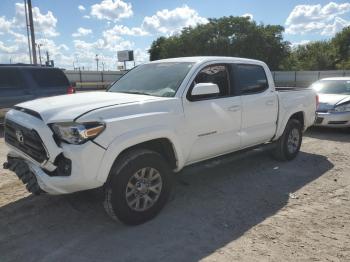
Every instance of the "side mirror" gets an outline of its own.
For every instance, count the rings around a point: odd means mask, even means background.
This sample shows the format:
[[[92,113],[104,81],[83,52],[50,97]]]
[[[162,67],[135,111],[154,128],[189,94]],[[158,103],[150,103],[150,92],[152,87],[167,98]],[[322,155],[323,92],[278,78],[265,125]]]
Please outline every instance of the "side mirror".
[[[213,83],[197,83],[193,88],[191,94],[192,97],[213,97],[217,96],[220,92],[218,85]]]

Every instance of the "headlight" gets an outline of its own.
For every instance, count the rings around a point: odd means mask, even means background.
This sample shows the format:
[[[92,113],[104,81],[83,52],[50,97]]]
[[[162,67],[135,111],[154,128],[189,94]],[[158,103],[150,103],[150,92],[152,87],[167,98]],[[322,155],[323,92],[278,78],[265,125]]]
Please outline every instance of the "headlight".
[[[345,103],[347,104],[343,104],[335,107],[334,110],[336,112],[349,112],[350,110],[350,103]]]
[[[105,124],[100,122],[79,123],[72,122],[68,123],[57,123],[50,125],[55,135],[60,139],[68,143],[73,144],[82,144],[89,140],[96,138],[105,128]]]

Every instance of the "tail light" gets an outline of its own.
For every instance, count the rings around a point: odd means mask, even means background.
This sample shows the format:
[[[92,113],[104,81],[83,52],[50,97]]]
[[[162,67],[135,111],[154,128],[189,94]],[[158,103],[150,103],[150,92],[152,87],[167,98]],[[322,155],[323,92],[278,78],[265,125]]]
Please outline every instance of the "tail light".
[[[316,98],[316,109],[318,109],[319,105],[319,96],[317,93]]]
[[[74,87],[70,86],[69,86],[67,90],[67,94],[74,94],[76,91]]]

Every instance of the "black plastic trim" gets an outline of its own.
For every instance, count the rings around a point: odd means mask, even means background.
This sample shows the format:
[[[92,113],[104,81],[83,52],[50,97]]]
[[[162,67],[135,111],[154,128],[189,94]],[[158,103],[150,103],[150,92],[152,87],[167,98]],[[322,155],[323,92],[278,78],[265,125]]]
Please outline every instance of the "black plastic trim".
[[[37,112],[33,110],[17,106],[15,106],[11,107],[15,110],[28,114],[37,118],[41,120],[43,120],[40,114]]]

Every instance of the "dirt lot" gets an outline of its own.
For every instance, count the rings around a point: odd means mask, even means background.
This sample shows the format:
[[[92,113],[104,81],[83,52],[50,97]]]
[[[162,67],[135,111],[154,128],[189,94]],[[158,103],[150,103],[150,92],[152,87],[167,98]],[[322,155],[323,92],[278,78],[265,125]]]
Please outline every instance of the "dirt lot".
[[[101,192],[97,190],[64,196],[52,196],[44,195],[37,197],[30,196],[14,175],[0,169],[0,261],[187,261],[350,261],[350,132],[314,129],[306,133],[301,153],[296,160],[286,163],[280,163],[270,159],[267,153],[258,150],[206,164],[186,170],[177,179],[176,192],[168,205],[156,219],[138,227],[128,227],[115,223],[106,216],[101,205]],[[4,161],[5,150],[3,138],[0,138],[0,164]]]

